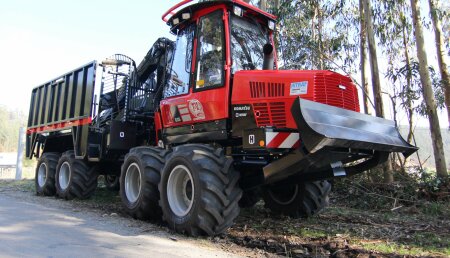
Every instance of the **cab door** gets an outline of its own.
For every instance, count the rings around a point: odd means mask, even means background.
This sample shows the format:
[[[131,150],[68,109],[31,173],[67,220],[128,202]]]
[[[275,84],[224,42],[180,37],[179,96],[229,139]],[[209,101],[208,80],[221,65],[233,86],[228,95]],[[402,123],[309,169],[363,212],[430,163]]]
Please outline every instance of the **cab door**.
[[[225,34],[225,25],[226,19],[223,10],[219,9],[198,18],[196,24],[185,28],[178,36],[171,73],[163,92],[163,99],[160,103],[161,107],[164,133],[169,141],[173,141],[176,136],[189,134],[191,136],[176,141],[204,141],[201,139],[195,139],[191,137],[204,137],[209,138],[213,137],[226,138],[226,121],[229,111],[229,70],[226,60],[227,52]],[[220,131],[220,135],[213,135]]]

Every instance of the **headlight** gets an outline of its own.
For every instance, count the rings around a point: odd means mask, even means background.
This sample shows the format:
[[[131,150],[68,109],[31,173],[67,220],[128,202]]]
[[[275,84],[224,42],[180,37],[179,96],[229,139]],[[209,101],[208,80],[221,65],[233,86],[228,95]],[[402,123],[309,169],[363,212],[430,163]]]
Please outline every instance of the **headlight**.
[[[238,7],[239,6],[234,6],[233,10],[234,14],[241,17],[243,16],[243,12],[242,8]]]
[[[275,28],[275,22],[270,20],[268,22],[268,26],[270,30],[274,30]]]

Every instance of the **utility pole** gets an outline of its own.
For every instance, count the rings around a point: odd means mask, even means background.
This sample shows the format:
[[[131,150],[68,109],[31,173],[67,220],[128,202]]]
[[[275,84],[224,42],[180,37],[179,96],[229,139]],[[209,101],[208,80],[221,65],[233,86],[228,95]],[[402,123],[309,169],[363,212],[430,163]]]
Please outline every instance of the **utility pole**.
[[[24,145],[24,141],[23,140],[25,132],[24,127],[20,127],[19,132],[19,137],[17,154],[16,169],[16,174],[15,179],[17,180],[21,180],[22,178],[22,161]]]

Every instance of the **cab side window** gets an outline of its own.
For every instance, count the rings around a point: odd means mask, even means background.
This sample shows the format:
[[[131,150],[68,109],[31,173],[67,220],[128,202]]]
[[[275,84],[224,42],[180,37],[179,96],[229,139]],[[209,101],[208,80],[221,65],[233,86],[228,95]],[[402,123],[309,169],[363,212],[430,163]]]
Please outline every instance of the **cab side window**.
[[[222,18],[223,14],[222,11],[217,11],[200,19],[199,25],[198,36],[197,64],[196,71],[195,88],[200,89],[217,86],[222,86],[224,79],[224,27]]]
[[[194,25],[190,26],[179,33],[176,44],[174,54],[174,58],[170,72],[167,84],[165,86],[163,94],[164,98],[186,94],[189,92],[190,72],[192,57],[194,30]]]

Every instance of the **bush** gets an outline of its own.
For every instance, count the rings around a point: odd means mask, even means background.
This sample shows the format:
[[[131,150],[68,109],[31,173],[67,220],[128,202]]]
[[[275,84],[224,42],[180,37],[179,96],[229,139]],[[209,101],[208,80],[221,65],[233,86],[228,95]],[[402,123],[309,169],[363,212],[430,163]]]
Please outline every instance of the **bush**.
[[[427,170],[422,170],[417,167],[409,167],[402,171],[398,171],[394,173],[394,182],[390,184],[380,183],[383,182],[383,170],[377,170],[371,171],[370,174],[366,172],[352,177],[334,181],[334,195],[335,199],[339,199],[339,203],[343,203],[348,206],[355,208],[372,210],[387,209],[393,209],[399,206],[421,206],[428,201],[434,202],[450,201],[450,190],[449,183],[438,178],[433,171]],[[430,205],[426,207],[432,208]]]

